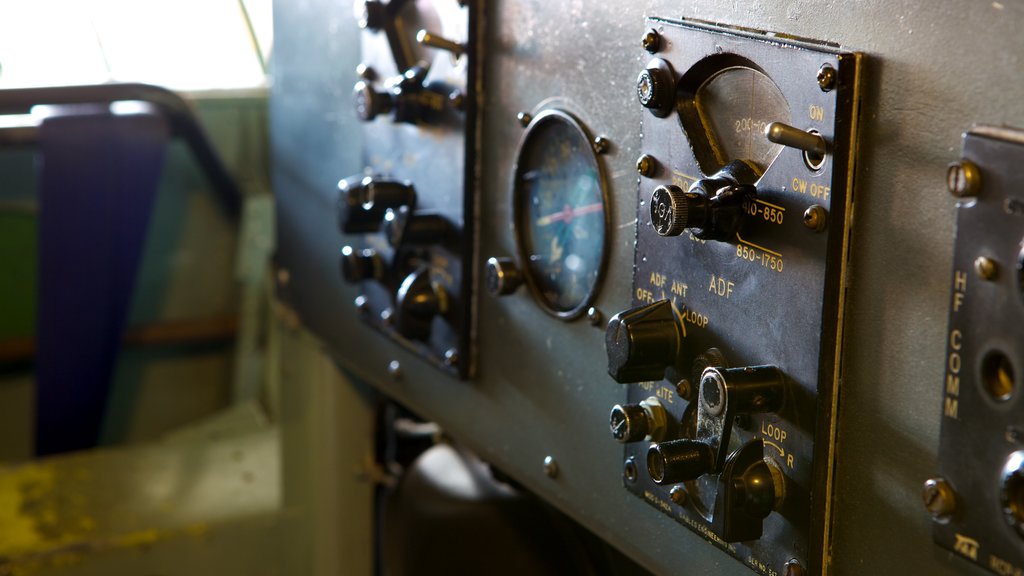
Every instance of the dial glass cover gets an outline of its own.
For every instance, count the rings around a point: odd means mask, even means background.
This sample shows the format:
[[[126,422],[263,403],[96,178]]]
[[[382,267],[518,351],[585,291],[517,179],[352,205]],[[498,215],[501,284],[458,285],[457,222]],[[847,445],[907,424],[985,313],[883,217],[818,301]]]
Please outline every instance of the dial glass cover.
[[[604,184],[599,164],[587,133],[573,117],[561,111],[549,110],[537,116],[530,124],[520,146],[514,182],[514,206],[517,240],[524,274],[531,292],[547,311],[566,319],[579,317],[592,300],[603,274],[607,235],[607,220]]]
[[[713,173],[735,159],[754,163],[762,173],[782,151],[782,145],[768,141],[765,135],[765,127],[772,122],[791,123],[791,113],[788,103],[781,91],[766,74],[746,66],[728,66],[713,73],[697,88],[693,99],[697,115],[707,134],[714,153],[714,165],[702,167],[706,173]]]

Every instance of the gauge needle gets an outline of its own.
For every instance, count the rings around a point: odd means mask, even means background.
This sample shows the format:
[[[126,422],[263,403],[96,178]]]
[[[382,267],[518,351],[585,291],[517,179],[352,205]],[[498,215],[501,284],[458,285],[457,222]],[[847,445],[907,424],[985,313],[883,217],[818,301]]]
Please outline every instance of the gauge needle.
[[[594,204],[585,205],[574,208],[567,204],[560,211],[547,215],[543,216],[536,220],[536,225],[541,227],[549,225],[555,222],[563,222],[568,223],[577,217],[593,213],[601,212],[603,209],[603,203],[592,203]]]

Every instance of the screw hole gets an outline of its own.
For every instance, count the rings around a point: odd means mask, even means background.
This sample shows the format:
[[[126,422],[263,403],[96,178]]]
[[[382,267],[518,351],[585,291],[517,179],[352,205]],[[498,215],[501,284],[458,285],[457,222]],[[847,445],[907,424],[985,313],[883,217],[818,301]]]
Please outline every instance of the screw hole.
[[[997,401],[1006,401],[1012,396],[1015,386],[1013,367],[1008,357],[1000,351],[990,351],[982,361],[981,372],[982,378],[986,391]]]

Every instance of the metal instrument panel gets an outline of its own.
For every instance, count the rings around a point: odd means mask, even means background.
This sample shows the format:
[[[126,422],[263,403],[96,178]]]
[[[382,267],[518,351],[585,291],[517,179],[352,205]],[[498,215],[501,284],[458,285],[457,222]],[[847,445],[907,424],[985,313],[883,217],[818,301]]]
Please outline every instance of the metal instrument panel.
[[[734,4],[700,0],[630,4],[579,0],[561,2],[495,0],[488,3],[479,218],[479,255],[514,254],[510,190],[515,147],[522,132],[515,115],[551,97],[613,143],[604,159],[609,175],[611,231],[608,275],[594,305],[607,313],[630,306],[636,200],[635,162],[640,149],[634,79],[645,62],[638,49],[646,15],[693,18],[835,42],[866,54],[872,63],[863,77],[865,109],[861,123],[844,352],[845,378],[841,381],[830,568],[834,574],[898,573],[963,574],[977,569],[932,544],[930,521],[920,502],[920,483],[935,471],[942,372],[951,268],[953,203],[944,187],[945,165],[955,157],[961,131],[972,123],[1024,124],[1024,78],[1017,74],[1024,49],[1021,8],[1012,3],[944,4],[908,0],[881,4],[816,2]],[[603,330],[580,321],[565,323],[543,312],[528,298],[480,298],[478,377],[466,386],[435,370],[358,321],[352,303],[358,292],[338,279],[334,186],[340,175],[361,171],[360,133],[348,100],[358,59],[355,22],[348,7],[323,0],[275,3],[276,46],[271,110],[275,189],[279,199],[278,258],[291,298],[316,302],[316,312],[301,316],[347,367],[441,425],[522,483],[657,573],[748,575],[751,570],[621,488],[622,450],[607,435],[608,408],[621,400],[622,390],[605,373]],[[543,459],[555,457],[561,473],[553,480],[543,473]],[[387,372],[392,359],[401,365],[400,379]]]

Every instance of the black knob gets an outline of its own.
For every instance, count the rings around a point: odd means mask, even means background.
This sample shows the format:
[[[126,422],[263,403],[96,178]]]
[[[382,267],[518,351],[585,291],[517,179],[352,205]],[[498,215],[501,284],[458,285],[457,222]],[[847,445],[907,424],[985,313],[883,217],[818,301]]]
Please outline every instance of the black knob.
[[[681,439],[672,441],[652,444],[648,450],[647,457],[647,466],[650,477],[658,485],[674,484],[696,479],[712,470],[713,462],[713,455],[711,447],[700,441],[688,439]]]
[[[380,91],[374,88],[371,83],[365,80],[358,80],[354,86],[353,91],[353,102],[357,116],[361,120],[365,122],[371,121],[379,115],[390,111],[393,106],[392,96],[388,92]]]
[[[414,207],[416,200],[415,191],[411,183],[377,179],[369,176],[356,176],[338,182],[338,210],[339,228],[343,234],[360,234],[376,232],[380,229],[388,209],[393,209],[402,206]]]
[[[385,217],[384,231],[390,245],[395,248],[402,245],[411,246],[443,245],[448,243],[454,236],[454,227],[449,219],[440,214],[429,212],[413,212],[406,206],[388,211]]]
[[[395,325],[399,333],[406,338],[413,340],[427,340],[430,336],[433,319],[446,311],[446,293],[439,287],[435,288],[430,278],[429,270],[424,265],[404,279],[397,293],[397,305],[395,315]]]
[[[675,185],[660,186],[653,192],[650,203],[650,209],[651,219],[657,233],[662,236],[676,236],[682,234],[687,228],[702,228],[708,219],[710,208],[709,197],[702,193],[685,191]]]
[[[654,111],[663,111],[671,107],[673,101],[674,87],[667,71],[657,68],[646,68],[637,76],[637,98],[643,106]]]
[[[487,260],[486,267],[486,282],[489,293],[494,296],[502,296],[514,293],[523,282],[523,278],[521,273],[514,261],[510,258],[498,258],[492,257]]]
[[[357,250],[350,246],[344,246],[341,251],[340,264],[341,273],[344,280],[349,283],[356,283],[366,280],[381,280],[384,275],[384,262],[378,253],[372,249]]]
[[[608,357],[608,371],[612,378],[621,383],[628,383],[662,379],[667,366],[674,365],[679,356],[682,343],[681,323],[668,299],[619,313],[610,319],[606,333],[606,350]]]

